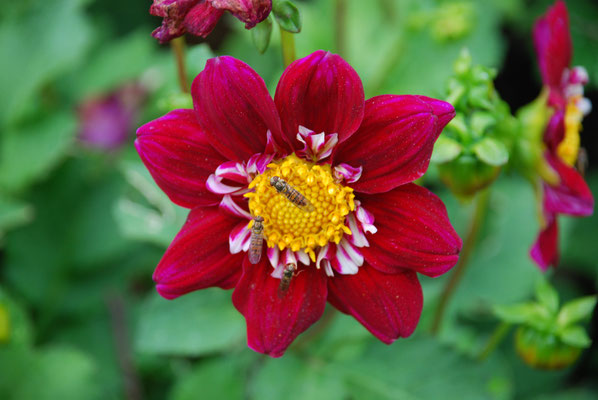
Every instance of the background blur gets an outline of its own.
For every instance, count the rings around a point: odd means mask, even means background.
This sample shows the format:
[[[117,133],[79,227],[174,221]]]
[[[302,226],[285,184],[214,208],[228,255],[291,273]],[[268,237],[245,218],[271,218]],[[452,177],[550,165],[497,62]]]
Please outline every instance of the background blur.
[[[162,21],[149,15],[150,0],[2,0],[0,6],[0,383],[1,399],[334,399],[598,399],[598,317],[595,311],[589,330],[595,342],[574,366],[558,372],[532,370],[517,357],[510,337],[482,364],[473,360],[499,322],[488,312],[492,304],[508,304],[530,298],[540,273],[527,255],[538,229],[533,191],[523,179],[504,172],[494,187],[490,213],[474,258],[451,305],[441,334],[434,339],[427,333],[445,276],[435,279],[423,277],[425,307],[417,333],[390,346],[382,345],[351,317],[329,314],[296,340],[282,360],[265,357],[247,349],[244,320],[230,302],[230,292],[212,288],[168,302],[156,294],[150,275],[188,213],[170,203],[150,178],[133,148],[135,128],[186,102],[180,95],[171,47],[161,46],[149,35]],[[475,62],[498,69],[496,87],[513,111],[537,97],[541,87],[531,36],[532,23],[551,2],[514,0],[445,1],[439,0],[348,0],[345,42],[334,41],[334,0],[295,1],[303,16],[303,31],[296,36],[298,58],[320,48],[341,53],[363,78],[367,98],[380,94],[422,94],[443,98],[453,63],[463,46],[469,48]],[[187,69],[192,80],[212,55],[230,54],[249,63],[273,90],[283,69],[276,30],[267,53],[258,54],[242,24],[227,14],[206,41],[187,37]],[[598,219],[596,215],[586,219],[562,219],[561,243],[562,263],[551,278],[564,300],[598,291]],[[575,65],[584,65],[591,76],[586,94],[598,108],[598,4],[592,0],[569,1]],[[594,194],[598,194],[598,111],[585,118],[582,141],[591,163],[586,175]],[[459,203],[436,179],[433,165],[424,183],[443,198],[457,231],[463,235],[472,205]]]

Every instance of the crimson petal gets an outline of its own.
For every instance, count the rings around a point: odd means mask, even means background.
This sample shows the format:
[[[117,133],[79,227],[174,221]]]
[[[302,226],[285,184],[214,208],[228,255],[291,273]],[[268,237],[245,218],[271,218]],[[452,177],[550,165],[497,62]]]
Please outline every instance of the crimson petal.
[[[359,196],[364,208],[374,214],[377,233],[368,236],[369,246],[360,249],[367,262],[380,271],[388,273],[396,273],[404,268],[411,269],[428,276],[434,277],[444,274],[456,264],[463,243],[450,223],[445,206],[437,196],[425,188],[412,184],[406,184],[388,192],[374,195]]]
[[[324,132],[328,134],[337,133],[339,142],[346,140],[357,130],[363,118],[364,108],[364,94],[362,82],[354,69],[339,56],[331,53],[319,50],[304,58],[297,60],[287,67],[278,84],[275,96],[275,102],[280,114],[283,125],[283,130],[288,143],[296,150],[301,150],[296,137],[301,125],[317,133]]]
[[[216,207],[202,208],[192,209],[186,222],[167,250],[157,267],[153,276],[157,290],[162,296],[168,299],[172,299],[195,290],[216,286],[228,289],[234,287],[241,273],[241,265],[244,253],[236,254],[230,254],[228,236],[239,220],[220,213]]]
[[[280,122],[276,108],[263,80],[253,69],[243,62],[228,56],[221,56],[207,61],[205,68],[194,80],[192,86],[192,95],[198,120],[213,147],[230,160],[235,161],[241,161],[249,159],[252,155],[263,152],[266,147],[267,139],[267,131],[270,130],[275,140],[282,140]]]
[[[186,15],[183,22],[186,31],[193,35],[199,36],[205,38],[211,33],[222,16],[224,11],[214,7],[208,1],[202,1],[193,7]]]
[[[330,303],[343,312],[348,313],[354,317],[375,336],[385,343],[389,344],[400,337],[409,337],[415,329],[419,320],[423,305],[423,297],[422,290],[415,272],[406,270],[396,274],[384,274],[364,264],[356,275],[338,275],[328,280],[328,294]]]
[[[251,265],[246,258],[243,264],[243,275],[237,284],[232,297],[233,302],[238,311],[246,318],[248,346],[254,350],[275,357],[281,357],[287,348],[297,336],[318,320],[324,312],[327,294],[326,277],[323,271],[310,267],[302,269],[292,280],[288,289],[283,296],[279,295],[280,280],[271,276],[272,269],[264,256],[259,264]]]
[[[140,156],[145,165],[158,185],[169,197],[173,202],[181,206],[189,208],[218,204],[220,197],[208,191],[205,185],[208,176],[214,172],[218,165],[226,161],[213,148],[209,143],[205,134],[198,124],[193,110],[179,109],[170,112],[164,116],[140,127],[137,131],[137,138],[135,145]]]
[[[366,102],[363,123],[350,140],[342,144],[333,156],[335,164],[345,163],[354,167],[363,166],[363,172],[361,178],[351,185],[356,191],[364,193],[381,193],[412,181],[422,176],[428,167],[434,144],[444,127],[455,115],[454,108],[449,103],[422,96],[402,95],[386,95],[374,97]]]
[[[554,187],[544,182],[544,208],[547,213],[561,213],[576,216],[588,216],[593,213],[594,201],[592,193],[583,178],[574,168],[567,166],[549,153],[545,153],[546,158],[552,167],[557,173],[560,179],[560,183]]]
[[[530,251],[530,256],[544,272],[549,266],[557,266],[559,258],[558,243],[558,224],[555,215],[546,215],[547,225],[539,234],[536,241]]]
[[[557,1],[554,6],[549,9],[545,15],[536,21],[533,33],[535,48],[542,77],[544,84],[557,89],[560,86],[564,70],[569,67],[571,61],[572,47],[571,38],[569,30],[569,19],[567,9],[563,1]]]
[[[207,0],[211,5],[219,9],[230,11],[236,18],[245,23],[246,30],[252,28],[260,22],[267,18],[271,11],[272,7],[272,0]]]

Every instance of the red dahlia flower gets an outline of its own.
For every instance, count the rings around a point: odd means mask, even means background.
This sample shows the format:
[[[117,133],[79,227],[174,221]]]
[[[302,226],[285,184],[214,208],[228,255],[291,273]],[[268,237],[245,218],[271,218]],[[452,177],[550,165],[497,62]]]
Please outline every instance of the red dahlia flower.
[[[340,311],[352,315],[379,339],[387,344],[413,333],[422,309],[422,293],[416,272],[435,277],[444,273],[456,263],[462,243],[450,224],[443,202],[431,192],[410,182],[422,176],[428,166],[434,142],[455,113],[453,107],[445,102],[421,96],[379,96],[364,102],[363,86],[356,72],[338,55],[318,51],[291,64],[282,75],[273,102],[262,79],[247,64],[228,56],[211,59],[192,84],[193,110],[176,110],[139,128],[136,148],[153,177],[174,203],[192,209],[187,221],[164,255],[153,276],[160,294],[168,299],[211,286],[234,290],[232,301],[246,319],[249,347],[278,358],[295,338],[321,317],[327,300]],[[248,263],[251,219],[261,215],[266,252],[257,265]],[[315,210],[310,213],[294,205],[269,184],[274,175],[285,180],[308,199]],[[279,295],[280,278],[286,265],[292,263],[297,269],[284,296]]]
[[[150,10],[150,14],[164,18],[161,26],[153,31],[152,36],[164,43],[182,35],[187,32],[193,35],[205,37],[212,31],[224,12],[228,11],[245,24],[246,29],[250,29],[263,20],[270,14],[272,7],[272,0],[154,0]]]
[[[570,68],[572,49],[567,8],[563,1],[558,1],[536,23],[534,29],[534,41],[543,82],[548,90],[548,103],[554,110],[544,134],[544,142],[545,146],[544,161],[550,168],[548,173],[544,173],[542,178],[543,198],[543,226],[531,251],[531,256],[543,270],[558,263],[558,232],[557,217],[559,213],[575,216],[587,216],[592,214],[594,203],[593,196],[583,178],[574,168],[579,154],[581,121],[591,108],[590,101],[583,97],[583,86],[588,82],[588,74],[583,67]]]

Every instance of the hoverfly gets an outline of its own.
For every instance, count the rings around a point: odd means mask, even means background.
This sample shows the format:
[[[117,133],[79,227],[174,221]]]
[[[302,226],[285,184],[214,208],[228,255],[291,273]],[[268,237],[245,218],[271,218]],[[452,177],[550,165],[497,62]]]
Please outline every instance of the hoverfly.
[[[252,264],[256,264],[260,261],[262,253],[263,243],[263,223],[264,219],[260,216],[256,216],[253,220],[254,222],[251,228],[251,234],[249,252],[249,262]]]
[[[294,205],[306,212],[313,212],[315,209],[313,205],[309,201],[307,198],[281,178],[277,176],[273,176],[270,180],[270,184],[277,190],[277,192],[283,195]]]
[[[579,148],[578,156],[576,162],[576,168],[583,178],[585,176],[585,172],[589,163],[588,156],[586,149],[582,147]]]
[[[284,268],[279,288],[279,297],[282,298],[285,294],[289,287],[292,279],[297,271],[297,265],[293,263],[288,263]]]

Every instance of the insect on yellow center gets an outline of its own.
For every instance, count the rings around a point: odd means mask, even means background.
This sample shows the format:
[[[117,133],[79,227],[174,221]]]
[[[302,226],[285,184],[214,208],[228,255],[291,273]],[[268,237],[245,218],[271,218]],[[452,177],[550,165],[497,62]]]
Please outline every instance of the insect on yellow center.
[[[565,115],[565,134],[563,139],[557,148],[557,153],[560,159],[569,166],[575,165],[578,156],[580,145],[580,138],[581,124],[583,117],[583,113],[577,105],[578,98],[573,98],[568,102]]]
[[[350,235],[351,231],[345,224],[345,217],[355,209],[353,189],[343,186],[334,179],[329,165],[319,165],[300,159],[293,154],[287,157],[269,164],[264,172],[256,176],[248,187],[256,190],[243,196],[249,198],[249,208],[252,215],[263,217],[263,234],[268,247],[289,248],[293,251],[303,250],[315,261],[315,249],[331,242],[339,243],[344,234]],[[273,176],[281,178],[302,195],[313,205],[313,211],[309,212],[296,206],[286,197],[275,189],[270,182]]]

